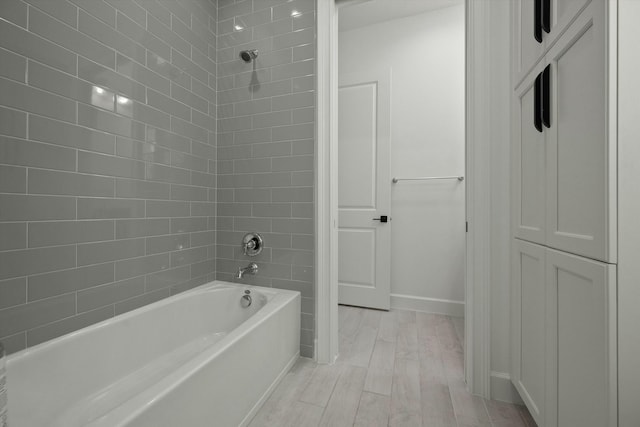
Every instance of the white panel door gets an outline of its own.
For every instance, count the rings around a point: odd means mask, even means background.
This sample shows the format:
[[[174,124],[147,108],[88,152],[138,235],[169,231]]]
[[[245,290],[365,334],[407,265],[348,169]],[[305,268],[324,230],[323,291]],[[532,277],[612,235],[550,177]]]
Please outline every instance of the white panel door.
[[[578,426],[583,427],[617,427],[616,338],[616,266],[557,251],[547,249],[546,263],[547,275],[547,382],[546,395],[547,413],[545,426],[551,427]]]
[[[512,380],[534,419],[539,426],[544,425],[545,405],[545,378],[544,374],[546,353],[545,332],[546,322],[545,307],[546,301],[545,288],[545,247],[515,239],[513,240],[513,247],[512,278],[513,282],[512,291]]]
[[[546,199],[545,195],[546,177],[546,146],[544,128],[537,129],[534,125],[535,99],[535,79],[542,70],[541,65],[533,70],[514,93],[513,124],[512,128],[513,136],[513,146],[512,160],[514,181],[513,186],[513,232],[515,237],[541,244],[545,244]]]
[[[549,247],[609,262],[609,191],[609,175],[616,172],[609,168],[609,151],[607,129],[605,30],[604,13],[598,2],[593,2],[567,31],[550,51],[546,59],[551,65],[551,122],[547,134],[547,235],[546,242]]]
[[[390,245],[391,241],[390,204],[390,77],[389,72],[371,72],[339,76],[339,122],[338,126],[339,186],[338,202],[339,206],[338,242],[339,248],[339,267],[338,271],[339,293],[339,303],[388,310],[390,306]],[[387,216],[389,222],[383,222],[383,216]]]

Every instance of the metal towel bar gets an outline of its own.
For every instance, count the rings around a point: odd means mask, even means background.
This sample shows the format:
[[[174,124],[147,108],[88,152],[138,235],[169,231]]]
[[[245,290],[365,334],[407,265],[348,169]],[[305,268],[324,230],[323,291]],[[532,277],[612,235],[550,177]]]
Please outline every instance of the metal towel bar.
[[[408,181],[417,180],[439,180],[452,179],[456,179],[460,182],[464,180],[464,176],[445,176],[441,177],[420,177],[406,178],[394,177],[392,180],[393,183],[399,183],[397,182],[402,181],[406,180]]]

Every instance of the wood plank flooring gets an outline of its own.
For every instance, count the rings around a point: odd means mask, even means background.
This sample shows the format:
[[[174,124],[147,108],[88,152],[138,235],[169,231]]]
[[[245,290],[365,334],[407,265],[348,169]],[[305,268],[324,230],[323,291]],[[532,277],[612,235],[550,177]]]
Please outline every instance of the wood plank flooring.
[[[284,426],[335,427],[349,426],[368,427],[472,427],[537,427],[525,407],[479,398],[466,392],[463,377],[463,350],[464,322],[459,318],[411,311],[395,310],[387,312],[344,306],[339,306],[340,355],[335,365],[318,365],[309,359],[301,358],[283,380],[250,423],[250,427]]]

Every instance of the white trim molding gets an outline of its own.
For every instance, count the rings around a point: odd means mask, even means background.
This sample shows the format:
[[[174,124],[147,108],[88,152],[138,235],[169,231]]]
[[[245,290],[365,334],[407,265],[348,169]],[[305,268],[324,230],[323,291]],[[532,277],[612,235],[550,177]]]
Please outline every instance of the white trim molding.
[[[466,0],[466,152],[467,218],[468,222],[466,272],[465,353],[465,378],[468,388],[472,393],[486,398],[490,397],[490,232],[490,144],[491,140],[489,107],[491,96],[490,73],[490,12],[491,2]]]
[[[390,294],[391,300],[391,309],[397,309],[410,310],[431,313],[442,314],[457,317],[463,317],[465,312],[465,305],[464,301],[457,301],[422,297],[409,295],[397,294]]]
[[[524,403],[515,387],[511,381],[510,375],[508,373],[491,371],[490,385],[491,389],[491,399],[520,405],[524,405]]]
[[[332,108],[332,103],[337,105],[337,61],[337,14],[334,0],[318,0],[317,5],[317,69],[315,166],[316,248],[316,342],[315,354],[317,362],[325,364],[333,363],[338,355],[338,314],[337,309],[338,301],[337,270],[338,263],[337,242],[337,176],[332,171],[337,170],[337,108]]]

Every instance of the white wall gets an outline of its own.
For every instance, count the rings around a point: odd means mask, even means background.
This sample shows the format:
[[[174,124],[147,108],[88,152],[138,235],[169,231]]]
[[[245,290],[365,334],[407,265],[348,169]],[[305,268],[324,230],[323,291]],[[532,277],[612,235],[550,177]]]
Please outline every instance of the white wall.
[[[640,300],[640,244],[638,246],[640,206],[637,187],[639,178],[640,148],[638,141],[640,130],[638,99],[640,92],[640,59],[637,48],[640,41],[640,29],[637,24],[640,17],[640,2],[633,0],[619,1],[618,56],[618,191],[618,388],[619,426],[640,426],[640,408],[638,404],[640,393],[640,336],[637,329],[640,324],[640,311],[638,307]]]
[[[391,93],[391,176],[437,176],[464,175],[465,31],[464,6],[460,5],[339,33],[339,74],[347,74],[377,68],[390,68],[392,76]],[[407,182],[392,184],[392,307],[401,304],[429,310],[454,310],[459,316],[463,314],[465,231],[464,184],[454,180],[449,181]],[[436,300],[456,301],[454,304],[444,304]],[[398,298],[393,295],[407,295],[413,298]]]

